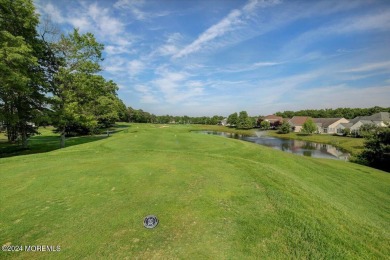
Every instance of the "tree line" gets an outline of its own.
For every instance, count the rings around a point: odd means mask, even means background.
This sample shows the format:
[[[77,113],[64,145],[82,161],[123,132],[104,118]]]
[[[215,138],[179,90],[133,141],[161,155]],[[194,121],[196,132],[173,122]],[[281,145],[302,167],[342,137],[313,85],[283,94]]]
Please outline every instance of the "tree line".
[[[284,118],[291,118],[294,116],[307,116],[315,118],[341,118],[352,119],[358,116],[369,116],[376,113],[381,112],[390,112],[390,107],[386,108],[377,106],[369,108],[347,108],[325,109],[310,109],[295,111],[290,111],[276,112],[275,115],[280,116]]]
[[[41,24],[32,0],[0,0],[0,122],[5,130],[9,143],[21,139],[23,148],[27,147],[27,140],[29,136],[37,133],[36,125],[51,123],[61,135],[61,147],[65,146],[65,136],[73,132],[80,133],[90,133],[111,125],[116,121],[125,117],[126,107],[117,96],[118,87],[115,82],[106,79],[99,74],[102,70],[101,66],[103,45],[97,42],[93,34],[89,33],[82,34],[76,29],[67,35],[58,33],[48,20]]]
[[[127,107],[126,114],[123,121],[125,122],[144,123],[148,123],[167,124],[171,123],[178,124],[204,124],[215,125],[220,123],[224,118],[223,116],[215,115],[211,117],[204,116],[200,117],[191,117],[186,115],[182,116],[164,115],[156,115],[148,112],[141,109],[135,109],[131,107]]]

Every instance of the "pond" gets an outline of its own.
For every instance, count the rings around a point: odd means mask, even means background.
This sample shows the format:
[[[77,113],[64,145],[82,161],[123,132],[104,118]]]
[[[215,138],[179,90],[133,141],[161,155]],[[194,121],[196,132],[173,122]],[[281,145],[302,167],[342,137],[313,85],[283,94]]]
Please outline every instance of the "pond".
[[[267,136],[265,132],[260,131],[256,132],[256,136],[248,136],[231,133],[224,132],[210,131],[195,131],[198,133],[217,135],[246,141],[274,148],[282,151],[305,156],[319,158],[335,159],[344,160],[348,160],[350,154],[332,145],[298,140],[285,139],[274,137]]]

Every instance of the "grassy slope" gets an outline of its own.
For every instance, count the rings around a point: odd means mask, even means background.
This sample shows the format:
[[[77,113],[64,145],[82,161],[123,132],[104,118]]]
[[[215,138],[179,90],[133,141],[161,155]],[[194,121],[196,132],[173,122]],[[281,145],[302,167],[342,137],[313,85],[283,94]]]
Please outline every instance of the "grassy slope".
[[[299,133],[294,132],[286,134],[279,134],[275,131],[268,131],[268,135],[276,137],[289,139],[293,139],[323,143],[330,144],[341,148],[345,150],[354,155],[356,155],[362,152],[364,144],[364,138],[357,138],[340,136],[336,136],[327,134],[323,134],[303,135]]]
[[[132,125],[129,130],[99,141],[88,143],[46,153],[0,159],[0,196],[1,200],[0,217],[0,244],[29,245],[60,245],[62,250],[54,253],[0,252],[0,258],[6,255],[21,259],[50,258],[80,258],[95,259],[101,257],[115,259],[126,258],[182,258],[186,259],[249,258],[370,258],[384,259],[390,255],[390,175],[381,171],[346,162],[297,156],[249,143],[221,137],[190,133],[191,126],[172,126],[165,128],[152,125]],[[156,214],[161,221],[157,228],[150,230],[143,227],[143,217],[149,214]]]

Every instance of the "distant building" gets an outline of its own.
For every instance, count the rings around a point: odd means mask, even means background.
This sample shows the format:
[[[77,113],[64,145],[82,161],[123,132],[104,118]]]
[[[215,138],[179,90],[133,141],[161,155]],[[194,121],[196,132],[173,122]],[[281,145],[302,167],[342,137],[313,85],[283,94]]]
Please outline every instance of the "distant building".
[[[381,127],[385,127],[387,123],[388,125],[390,122],[390,113],[388,112],[381,112],[368,116],[364,116],[356,117],[348,122],[349,123],[341,123],[336,126],[336,132],[340,134],[342,134],[344,130],[345,129],[349,129],[351,133],[359,134],[359,130],[362,125],[372,124]]]
[[[288,122],[292,128],[294,132],[300,132],[302,128],[304,123],[311,117],[303,116],[295,116],[289,120],[288,121]]]
[[[227,119],[228,118],[225,118],[219,122],[218,125],[227,126],[228,126]]]
[[[337,126],[342,123],[349,123],[349,120],[348,120],[344,118],[313,118],[313,122],[317,125],[317,133],[325,133],[332,134],[337,133]]]

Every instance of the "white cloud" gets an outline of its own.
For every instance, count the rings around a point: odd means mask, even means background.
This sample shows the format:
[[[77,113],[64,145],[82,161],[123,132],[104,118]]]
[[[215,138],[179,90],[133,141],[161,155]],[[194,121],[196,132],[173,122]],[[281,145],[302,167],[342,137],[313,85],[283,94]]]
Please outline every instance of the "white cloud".
[[[114,75],[123,75],[128,76],[129,74],[132,78],[133,77],[143,72],[146,67],[145,63],[141,60],[134,59],[129,61],[127,58],[116,55],[117,56],[111,56],[109,60],[105,61],[104,67],[105,71],[106,71]]]
[[[250,65],[243,64],[232,66],[227,67],[219,69],[217,69],[218,72],[227,73],[238,73],[256,70],[266,67],[269,67],[276,66],[284,63],[282,62],[255,62],[257,63],[249,64]]]
[[[255,67],[262,67],[273,66],[281,64],[280,62],[258,62],[252,65]]]
[[[152,12],[146,12],[142,10],[145,5],[146,2],[143,0],[118,0],[114,5],[115,8],[125,10],[129,10],[131,14],[132,14],[134,19],[142,21],[149,19],[152,19],[158,17],[166,16],[170,14],[170,12],[166,11],[159,11],[151,13]]]
[[[343,35],[359,33],[370,31],[370,32],[375,31],[390,30],[390,9],[388,10],[384,10],[380,12],[363,15],[358,15],[350,17],[344,18],[333,23],[333,24],[317,28],[303,33],[291,41],[285,46],[281,52],[281,56],[288,59],[294,56],[298,56],[310,45],[323,39],[327,39],[332,35],[342,34]]]
[[[384,10],[374,14],[370,14],[362,16],[358,16],[345,19],[342,23],[338,24],[333,27],[329,28],[329,30],[339,33],[344,33],[364,31],[373,30],[390,30],[390,10]]]
[[[366,72],[376,70],[381,70],[390,71],[390,61],[383,61],[385,62],[368,63],[361,65],[357,67],[347,69],[342,72],[351,72],[355,73]]]
[[[169,56],[174,54],[178,52],[178,46],[183,37],[182,36],[180,33],[173,33],[168,36],[166,41],[162,46],[158,48],[157,53],[163,56]]]
[[[45,14],[50,16],[52,20],[58,23],[63,23],[65,20],[61,13],[59,9],[50,3],[46,4],[48,5],[43,6],[41,12],[43,12]]]
[[[105,52],[106,52],[111,55],[114,55],[126,53],[131,54],[135,53],[135,50],[128,48],[130,47],[126,44],[125,46],[115,45],[109,45],[105,46]]]
[[[142,61],[138,60],[133,60],[129,62],[128,63],[128,73],[133,76],[134,76],[140,73],[144,70],[145,66],[145,65]]]
[[[146,13],[142,11],[141,10],[140,8],[144,5],[144,1],[142,0],[118,0],[114,5],[115,8],[124,9],[130,10],[130,11],[137,20],[142,20],[146,19]]]
[[[155,104],[159,102],[158,100],[151,89],[147,86],[145,85],[136,85],[134,88],[135,90],[141,94],[141,96],[140,103],[151,104]]]
[[[187,55],[197,51],[202,48],[204,44],[222,35],[231,30],[233,30],[233,26],[234,26],[240,23],[239,17],[241,16],[241,11],[237,10],[232,10],[230,14],[218,23],[212,26],[203,33],[193,42],[177,53],[173,58],[179,58]]]
[[[203,95],[204,91],[204,84],[200,81],[192,80],[190,79],[191,75],[186,72],[173,72],[164,67],[158,69],[156,73],[161,76],[150,83],[161,93],[161,95],[164,99],[164,101],[171,104],[175,104],[190,101],[188,100],[193,100]]]
[[[254,11],[259,6],[265,7],[277,4],[280,1],[261,1],[251,0],[241,9],[235,9],[230,12],[227,16],[217,23],[210,27],[204,32],[194,41],[190,44],[185,47],[173,56],[173,58],[180,58],[186,56],[190,54],[198,51],[205,47],[205,45],[211,41],[224,35],[229,32],[237,30],[245,24],[244,20],[249,18],[250,13]]]
[[[109,8],[105,8],[96,3],[85,2],[81,1],[78,7],[68,7],[67,12],[61,11],[51,3],[47,3],[46,5],[40,6],[40,13],[49,16],[54,22],[62,24],[68,24],[75,28],[79,28],[81,32],[92,32],[97,38],[106,42],[110,42],[106,49],[107,54],[113,54],[130,53],[134,51],[130,48],[132,43],[133,37],[125,31],[125,23],[118,18],[114,16],[113,12]]]

